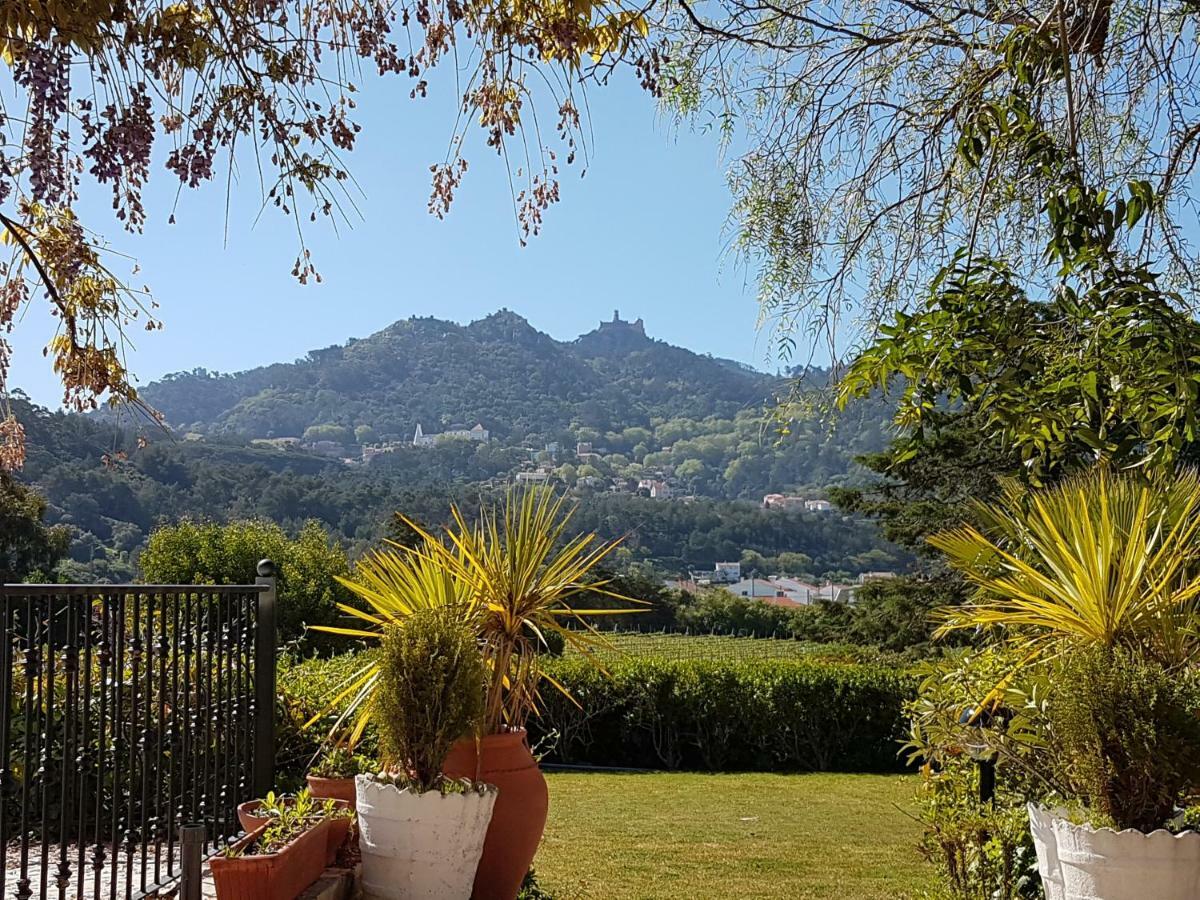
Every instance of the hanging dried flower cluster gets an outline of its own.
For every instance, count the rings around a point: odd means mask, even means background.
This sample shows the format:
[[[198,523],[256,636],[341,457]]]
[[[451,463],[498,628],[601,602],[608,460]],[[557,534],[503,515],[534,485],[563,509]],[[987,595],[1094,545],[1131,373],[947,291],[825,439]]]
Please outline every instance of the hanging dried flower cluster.
[[[628,8],[617,0],[43,0],[0,0],[0,55],[17,89],[16,107],[0,106],[0,228],[11,255],[0,263],[0,399],[4,396],[10,348],[4,340],[28,301],[45,295],[61,325],[45,349],[64,385],[64,405],[82,411],[104,403],[139,403],[123,356],[129,327],[161,328],[148,288],[133,286],[108,270],[104,242],[76,218],[73,207],[84,179],[111,188],[114,216],[127,231],[140,232],[149,216],[143,198],[156,142],[168,142],[164,165],[184,187],[198,188],[226,171],[237,146],[252,144],[265,180],[264,200],[300,222],[338,214],[349,201],[343,153],[353,149],[360,126],[354,122],[354,73],[408,76],[412,97],[426,96],[429,71],[446,59],[468,67],[462,90],[463,123],[479,122],[489,147],[513,162],[526,185],[514,189],[514,206],[522,240],[539,231],[543,212],[559,198],[557,158],[536,127],[533,104],[548,102],[559,110],[558,138],[573,163],[580,127],[573,91],[585,77],[601,78],[616,65],[629,62],[645,88],[656,94],[660,53],[649,44],[646,8]],[[447,158],[434,166],[430,212],[444,217],[466,172],[464,125],[453,133]],[[10,416],[0,420],[0,471],[18,467],[23,457],[23,430]],[[294,275],[302,282],[319,278],[300,229]]]

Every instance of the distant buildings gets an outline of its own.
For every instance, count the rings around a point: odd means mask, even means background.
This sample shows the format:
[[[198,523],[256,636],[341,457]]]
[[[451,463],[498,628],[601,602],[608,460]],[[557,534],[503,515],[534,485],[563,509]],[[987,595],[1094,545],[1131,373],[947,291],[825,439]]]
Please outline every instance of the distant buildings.
[[[335,458],[341,458],[347,455],[347,448],[345,444],[341,442],[328,440],[317,440],[306,445],[311,452],[324,456]]]
[[[693,579],[702,584],[730,584],[735,583],[741,579],[741,562],[716,562],[712,573],[693,573]]]
[[[768,494],[763,497],[763,507],[768,508],[781,509],[802,508],[805,502],[803,497],[776,493]]]
[[[602,459],[602,455],[595,450],[592,443],[584,441],[576,443],[576,455],[580,462],[587,463],[599,461]]]
[[[897,577],[896,573],[885,571],[873,571],[863,573],[858,576],[858,584],[861,585],[873,582],[893,579]]]
[[[832,510],[832,505],[830,501],[825,499],[810,499],[795,495],[786,495],[778,493],[772,493],[764,496],[762,501],[765,508],[782,509],[797,509],[802,508],[807,511],[824,512]]]
[[[669,499],[674,495],[671,487],[666,481],[655,479],[642,479],[638,482],[637,489],[639,493],[645,491],[653,499]]]
[[[850,603],[854,601],[856,585],[828,583],[821,585],[811,584],[794,579],[778,576],[772,576],[767,578],[756,578],[742,579],[724,588],[737,596],[761,599],[783,606],[805,606],[820,602]]]
[[[857,585],[828,583],[820,585],[782,576],[756,577],[742,578],[740,563],[717,563],[713,573],[693,573],[691,579],[666,581],[668,587],[693,593],[709,589],[725,590],[736,596],[760,600],[771,605],[786,607],[797,607],[826,602],[850,604],[854,602]],[[880,577],[895,577],[890,573],[868,573]]]
[[[441,439],[461,439],[485,443],[490,440],[490,431],[479,424],[469,428],[465,425],[452,425],[443,432],[434,434],[425,434],[422,425],[417,423],[412,443],[413,446],[426,448],[435,446]]]

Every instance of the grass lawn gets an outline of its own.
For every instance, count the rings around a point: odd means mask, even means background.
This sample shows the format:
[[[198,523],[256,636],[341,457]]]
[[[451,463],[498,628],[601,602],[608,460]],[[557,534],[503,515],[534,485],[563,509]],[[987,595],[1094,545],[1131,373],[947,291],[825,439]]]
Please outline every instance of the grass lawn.
[[[826,774],[796,775],[659,773],[655,774],[548,773],[552,803],[544,841],[535,862],[539,883],[558,900],[713,900],[763,898],[836,898],[840,900],[899,900],[918,897],[931,881],[930,869],[915,849],[920,827],[910,816],[915,781],[894,776]]]

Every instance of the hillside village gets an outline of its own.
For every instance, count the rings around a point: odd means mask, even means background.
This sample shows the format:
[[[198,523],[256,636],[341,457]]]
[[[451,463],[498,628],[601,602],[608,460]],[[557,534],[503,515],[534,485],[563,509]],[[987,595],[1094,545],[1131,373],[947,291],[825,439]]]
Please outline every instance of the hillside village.
[[[710,572],[693,572],[689,579],[669,579],[664,582],[667,587],[695,594],[708,590],[724,590],[735,596],[759,600],[768,605],[786,608],[809,606],[822,602],[853,604],[858,590],[864,584],[896,578],[896,573],[887,571],[874,571],[860,574],[854,583],[838,583],[827,581],[821,584],[783,575],[764,575],[756,571],[744,572],[742,562],[722,561],[716,563]]]
[[[312,351],[303,358],[227,375],[200,370],[172,375],[146,386],[143,395],[189,442],[242,441],[262,450],[283,451],[387,473],[470,468],[472,481],[566,484],[579,492],[640,494],[660,501],[695,496],[757,502],[768,494],[771,508],[812,502],[817,511],[829,487],[868,476],[854,460],[883,448],[891,409],[886,401],[872,397],[844,410],[832,410],[824,400],[830,372],[815,368],[773,374],[666,343],[649,336],[643,319],[624,320],[619,311],[573,340],[556,340],[511,311],[503,310],[466,325],[430,318],[407,318],[366,337]],[[781,390],[804,390],[805,396],[790,421],[777,418]]]
[[[632,466],[626,455],[589,441],[577,441],[573,451],[552,440],[539,447],[525,446],[517,448],[524,456],[505,481],[520,484],[554,484],[582,491],[638,495],[656,500],[687,500],[696,495],[688,478],[688,467],[668,464],[652,465],[636,462]],[[292,437],[252,440],[253,445],[299,450],[339,460],[347,466],[369,465],[409,447],[431,450],[456,442],[485,445],[492,443],[491,431],[480,422],[473,425],[452,424],[439,432],[426,432],[422,423],[416,423],[412,439],[356,444],[327,439],[308,440]],[[771,492],[762,497],[762,507],[773,509],[801,509],[811,512],[830,512],[833,508],[829,500],[822,497]],[[664,447],[669,454],[675,447]]]

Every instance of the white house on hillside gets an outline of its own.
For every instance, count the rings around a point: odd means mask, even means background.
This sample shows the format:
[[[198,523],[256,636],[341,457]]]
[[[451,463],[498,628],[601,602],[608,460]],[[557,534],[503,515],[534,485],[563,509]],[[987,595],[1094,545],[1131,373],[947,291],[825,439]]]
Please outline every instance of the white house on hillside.
[[[451,425],[445,432],[434,434],[425,434],[419,422],[416,427],[412,443],[414,447],[433,447],[440,439],[462,439],[485,443],[490,440],[490,432],[479,423],[470,428],[464,425]]]

